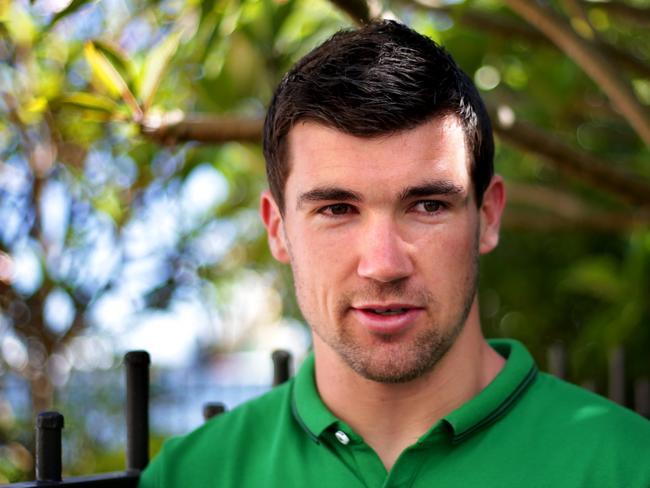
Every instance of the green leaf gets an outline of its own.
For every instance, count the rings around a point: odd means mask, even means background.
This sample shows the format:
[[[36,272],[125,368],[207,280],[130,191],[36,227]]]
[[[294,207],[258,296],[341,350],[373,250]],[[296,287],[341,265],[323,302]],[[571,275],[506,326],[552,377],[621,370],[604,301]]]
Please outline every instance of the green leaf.
[[[100,95],[81,92],[77,92],[63,96],[57,100],[59,103],[74,106],[79,108],[109,113],[113,113],[117,111],[119,107],[114,101],[109,98]]]
[[[224,19],[229,15],[233,16],[232,12],[239,12],[240,8],[235,10],[231,3],[220,3],[217,9],[215,6],[208,6],[208,2],[202,2],[202,9],[200,25],[200,30],[207,30],[207,33],[203,34],[200,42],[193,41],[201,64],[205,64],[206,60],[210,54],[215,43],[223,43],[227,41],[227,34],[221,32]]]
[[[89,40],[84,47],[84,53],[94,75],[104,88],[115,98],[122,98],[131,111],[135,119],[138,121],[142,118],[142,111],[124,79],[104,54],[98,50],[93,42]]]
[[[108,187],[98,196],[93,201],[95,209],[108,215],[115,223],[119,225],[124,215],[126,210],[121,203],[116,189],[112,187]]]
[[[149,52],[142,68],[141,75],[138,81],[138,92],[139,98],[142,102],[145,113],[151,105],[157,89],[164,73],[168,66],[169,62],[177,50],[182,34],[180,31],[175,31],[168,36],[153,49]]]
[[[625,282],[620,275],[620,271],[615,260],[607,256],[591,256],[575,263],[572,267],[567,270],[566,279],[560,284],[560,289],[576,293],[586,294],[598,299],[610,302],[614,302],[626,294]]]
[[[131,84],[134,79],[135,69],[132,62],[120,48],[110,43],[100,40],[95,40],[94,43],[95,48],[105,56],[129,86],[131,86]]]
[[[87,4],[93,0],[72,0],[65,8],[57,13],[51,20],[46,29],[50,29],[58,22],[62,19],[76,12],[82,7]]]
[[[2,0],[0,0],[0,16],[3,40],[3,42],[6,37],[10,44],[17,44],[25,47],[33,45],[38,36],[38,31],[37,26],[34,20],[27,10],[18,2],[7,2],[4,6]]]
[[[201,11],[200,20],[200,24],[202,25],[206,19],[213,13],[216,4],[216,0],[203,0],[200,4]]]
[[[277,38],[279,33],[283,27],[289,16],[294,12],[295,8],[295,0],[287,0],[287,1],[280,3],[277,7],[273,9],[271,17],[272,27],[272,31],[274,39]]]

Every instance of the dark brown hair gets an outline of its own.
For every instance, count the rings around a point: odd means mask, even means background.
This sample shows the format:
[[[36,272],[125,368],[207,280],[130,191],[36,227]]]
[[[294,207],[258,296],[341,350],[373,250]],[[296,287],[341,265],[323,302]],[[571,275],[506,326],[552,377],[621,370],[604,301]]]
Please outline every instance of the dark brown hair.
[[[265,120],[263,145],[270,191],[280,208],[284,212],[284,188],[290,169],[287,160],[287,135],[296,122],[310,120],[358,137],[374,137],[411,129],[435,117],[452,114],[457,116],[463,128],[468,149],[472,156],[471,173],[477,205],[481,204],[483,194],[493,175],[494,144],[489,116],[475,86],[447,52],[433,41],[402,24],[392,21],[378,21],[352,31],[341,31],[303,57],[283,78],[275,92]]]

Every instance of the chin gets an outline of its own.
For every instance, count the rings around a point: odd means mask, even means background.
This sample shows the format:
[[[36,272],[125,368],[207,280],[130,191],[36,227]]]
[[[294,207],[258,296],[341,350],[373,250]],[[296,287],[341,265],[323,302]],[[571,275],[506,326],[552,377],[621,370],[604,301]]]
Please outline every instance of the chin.
[[[416,379],[433,371],[455,343],[465,326],[466,320],[466,314],[464,313],[455,320],[445,320],[449,325],[434,324],[432,320],[427,321],[428,327],[423,328],[421,323],[399,335],[393,336],[373,336],[367,347],[360,347],[361,343],[351,344],[353,338],[340,336],[339,346],[353,345],[353,348],[343,347],[337,351],[353,370],[363,377],[373,381],[384,383],[405,383]]]
[[[441,336],[437,331],[429,331],[425,334],[420,334],[408,338],[391,336],[384,338],[373,338],[370,344],[362,345],[357,342],[353,345],[339,342],[334,348],[341,358],[351,369],[364,378],[375,382],[391,384],[410,382],[432,371],[452,346],[457,334],[445,335]]]

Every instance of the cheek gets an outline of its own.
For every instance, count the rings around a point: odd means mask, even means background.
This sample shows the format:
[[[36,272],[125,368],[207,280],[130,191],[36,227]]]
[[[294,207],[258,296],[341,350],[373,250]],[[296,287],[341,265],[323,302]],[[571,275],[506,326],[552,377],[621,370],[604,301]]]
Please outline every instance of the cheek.
[[[351,255],[340,248],[344,247],[336,242],[325,242],[310,235],[297,240],[298,246],[292,247],[291,264],[296,285],[296,290],[302,307],[307,307],[312,311],[326,308],[328,300],[340,287],[337,278],[339,274],[340,265],[344,257]]]
[[[419,240],[417,245],[418,253],[425,261],[420,263],[427,271],[427,279],[438,283],[445,282],[464,281],[468,274],[473,272],[477,255],[477,229],[467,222],[461,222],[449,227],[440,228]]]
[[[355,250],[354,242],[356,242],[354,232],[346,231],[323,231],[317,228],[315,229],[306,229],[296,236],[294,242],[298,243],[297,257],[303,266],[308,266],[311,271],[309,271],[318,281],[318,276],[323,276],[334,274],[334,271],[348,261],[354,256]]]

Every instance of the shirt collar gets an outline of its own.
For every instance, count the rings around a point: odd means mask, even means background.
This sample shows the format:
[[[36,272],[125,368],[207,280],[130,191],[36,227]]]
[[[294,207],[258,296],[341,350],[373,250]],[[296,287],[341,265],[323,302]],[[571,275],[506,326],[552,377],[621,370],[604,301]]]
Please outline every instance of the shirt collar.
[[[444,419],[452,429],[454,442],[459,442],[501,417],[521,397],[523,393],[536,377],[538,371],[533,359],[527,349],[520,342],[509,339],[501,339],[497,340],[488,340],[490,346],[506,359],[506,363],[500,372],[488,386],[472,399],[447,415]]]
[[[319,442],[318,439],[323,432],[338,420],[330,410],[325,405],[321,399],[316,386],[315,379],[315,364],[313,351],[311,352],[304,361],[296,376],[293,388],[292,403],[292,411],[297,421],[310,436],[314,441]]]
[[[500,339],[487,341],[497,352],[506,359],[506,364],[492,382],[476,396],[466,403],[442,419],[451,427],[454,442],[460,442],[469,436],[502,416],[519,398],[536,377],[537,368],[531,355],[520,342],[508,339]],[[308,355],[295,378],[292,397],[292,411],[298,423],[315,442],[319,442],[320,435],[332,425],[339,421],[322,401],[316,387],[314,357],[313,352]],[[433,428],[420,440],[424,441],[432,432]]]

